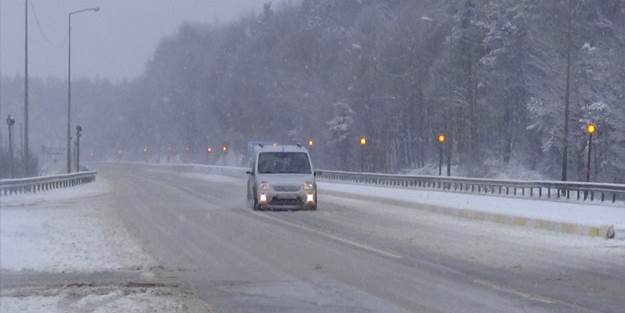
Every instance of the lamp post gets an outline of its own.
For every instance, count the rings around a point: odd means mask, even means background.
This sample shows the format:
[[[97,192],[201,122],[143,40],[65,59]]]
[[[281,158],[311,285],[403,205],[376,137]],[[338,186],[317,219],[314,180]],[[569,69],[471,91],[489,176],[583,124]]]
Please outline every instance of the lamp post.
[[[148,154],[149,150],[147,145],[145,145],[143,150],[144,158],[144,162],[147,163],[148,161]]]
[[[23,143],[24,147],[23,151],[24,155],[24,168],[25,170],[24,175],[27,176],[29,175],[29,167],[30,163],[29,152],[29,39],[28,8],[28,0],[25,0],[25,33],[24,31],[25,39],[24,44],[25,49],[24,51],[25,55],[24,72],[24,132]]]
[[[82,135],[82,127],[79,125],[77,125],[76,128],[76,172],[80,172],[80,138]]]
[[[307,145],[309,153],[310,154],[312,155],[313,151],[315,147],[316,142],[315,141],[313,138],[309,138],[307,141]]]
[[[447,125],[449,138],[443,134],[443,142],[449,139],[449,142],[447,146],[447,165],[446,163],[447,176],[451,176],[451,164],[454,136],[453,128]],[[448,61],[451,65],[453,62],[454,36],[454,25],[453,18],[449,17],[447,21],[450,26],[449,31],[449,59]],[[437,21],[428,16],[422,16],[421,20],[425,22],[430,23],[440,24],[440,21]],[[450,81],[448,91],[448,98],[450,102],[453,97],[453,87]],[[457,12],[456,8],[451,11]],[[451,104],[448,108],[452,108]],[[450,112],[454,109],[449,109]]]
[[[7,118],[6,122],[8,126],[9,151],[9,156],[10,172],[11,178],[15,178],[14,167],[13,145],[13,127],[15,123],[15,120],[13,116],[9,115]]]
[[[211,158],[211,156],[214,150],[212,146],[208,146],[207,151],[207,163],[210,164]]]
[[[591,161],[592,143],[592,139],[594,134],[597,130],[597,125],[593,123],[590,123],[586,125],[586,131],[588,135],[588,153],[587,160],[586,177],[586,181],[589,182],[590,181],[591,167]]]
[[[365,150],[369,142],[368,143],[368,138],[365,136],[363,136],[359,138],[359,144],[361,147],[361,172],[364,172],[365,168],[364,163],[364,156]]]
[[[437,136],[437,140],[439,143],[439,176],[442,176],[442,172],[443,154],[443,147],[446,140],[446,138],[445,134],[442,133]]]
[[[89,8],[73,11],[68,14],[68,70],[67,107],[67,168],[67,172],[70,173],[71,171],[71,113],[71,102],[72,98],[71,89],[71,51],[72,45],[71,34],[72,16],[76,14],[87,12],[97,12],[100,10],[97,6],[93,8]]]

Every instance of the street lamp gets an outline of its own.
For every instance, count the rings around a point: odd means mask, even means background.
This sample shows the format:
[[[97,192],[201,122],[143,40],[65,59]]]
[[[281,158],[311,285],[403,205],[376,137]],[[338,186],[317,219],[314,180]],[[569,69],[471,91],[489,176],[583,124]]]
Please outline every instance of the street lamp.
[[[211,156],[214,150],[212,146],[209,145],[207,148],[207,152],[206,159],[207,164],[210,164],[211,162]]]
[[[222,150],[224,154],[228,152],[229,148],[227,144],[223,144],[222,149]]]
[[[29,1],[27,0],[25,2],[25,15],[24,20],[25,24],[24,41],[24,52],[25,56],[24,69],[24,133],[23,142],[24,150],[23,148],[24,170],[25,170],[24,175],[28,176],[30,171],[29,167],[30,163],[29,140],[29,18]]]
[[[360,145],[362,146],[366,146],[368,143],[368,139],[364,136],[362,137],[360,137],[359,142]]]
[[[71,33],[72,17],[73,15],[85,12],[97,12],[101,9],[98,6],[93,8],[87,8],[70,12],[68,15],[68,70],[67,107],[67,172],[70,173],[71,171],[71,108],[71,47],[72,49],[71,40]]]
[[[364,172],[364,155],[365,149],[367,146],[369,142],[367,137],[365,136],[361,136],[359,139],[359,144],[361,147],[361,172]]]
[[[450,134],[449,138],[449,142],[447,146],[447,176],[451,176],[451,163],[453,147],[453,130],[450,126],[448,121],[447,127]],[[448,59],[449,65],[453,63],[454,36],[454,26],[453,19],[451,16],[447,21],[450,26],[449,31],[449,61]],[[448,98],[451,102],[454,96],[453,86],[451,80],[448,85]],[[425,22],[430,23],[440,24],[440,21],[435,20],[428,16],[421,16],[421,20]],[[453,105],[449,105],[446,114],[451,115]],[[443,144],[447,139],[443,133]],[[456,9],[452,9],[453,12],[456,12]]]
[[[310,149],[314,148],[315,144],[315,143],[314,139],[310,138],[310,140],[309,138],[307,142],[309,149]]]
[[[82,127],[79,125],[77,125],[76,128],[76,172],[79,172],[80,170],[80,138],[82,134]]]
[[[147,163],[148,163],[148,154],[149,150],[148,145],[144,145],[143,151],[144,157],[144,162]]]
[[[445,134],[442,133],[437,136],[437,140],[439,143],[439,176],[442,176],[442,172],[443,154],[443,147],[446,140],[446,138]]]
[[[10,114],[7,118],[6,122],[8,126],[9,148],[9,154],[10,172],[11,178],[15,178],[14,167],[13,144],[13,136],[12,132],[15,121],[14,117]]]
[[[588,154],[587,159],[586,178],[586,182],[590,181],[591,165],[592,140],[594,134],[596,133],[597,129],[597,125],[593,123],[588,123],[586,126],[586,131],[588,135]]]

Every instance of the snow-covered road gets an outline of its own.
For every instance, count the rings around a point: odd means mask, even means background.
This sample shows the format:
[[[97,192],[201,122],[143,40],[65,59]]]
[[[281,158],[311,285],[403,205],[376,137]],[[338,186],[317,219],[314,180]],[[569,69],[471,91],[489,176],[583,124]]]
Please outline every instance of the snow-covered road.
[[[161,261],[166,268],[176,268],[175,277],[192,285],[200,296],[219,312],[463,312],[621,312],[625,295],[619,289],[625,276],[625,242],[557,233],[435,214],[410,206],[351,198],[319,192],[319,211],[288,212],[252,211],[245,200],[245,177],[209,175],[205,171],[136,164],[103,165],[98,167],[100,175],[111,179],[121,220],[149,253]]]
[[[625,297],[622,287],[625,276],[625,241],[594,238],[465,219],[433,213],[418,207],[323,192],[329,185],[321,183],[319,211],[288,212],[252,211],[245,200],[245,181],[243,177],[230,177],[142,164],[100,164],[98,183],[54,195],[25,196],[20,200],[4,201],[0,213],[3,262],[0,312],[207,312],[207,302],[215,312],[324,312],[541,312],[621,312]]]

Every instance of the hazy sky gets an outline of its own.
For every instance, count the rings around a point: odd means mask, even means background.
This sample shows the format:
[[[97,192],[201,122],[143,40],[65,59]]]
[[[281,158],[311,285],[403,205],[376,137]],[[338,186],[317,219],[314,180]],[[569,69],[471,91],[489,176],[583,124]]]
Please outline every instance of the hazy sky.
[[[44,77],[53,76],[65,78],[67,74],[67,13],[73,10],[97,6],[102,10],[97,13],[86,12],[72,17],[73,29],[73,73],[78,76],[82,75],[92,77],[99,76],[118,80],[126,78],[130,79],[140,75],[146,62],[153,52],[160,38],[175,32],[180,24],[185,21],[208,22],[232,20],[242,14],[259,11],[266,0],[30,0],[30,74]],[[23,74],[24,64],[24,0],[0,0],[1,14],[1,26],[0,55],[3,75]]]

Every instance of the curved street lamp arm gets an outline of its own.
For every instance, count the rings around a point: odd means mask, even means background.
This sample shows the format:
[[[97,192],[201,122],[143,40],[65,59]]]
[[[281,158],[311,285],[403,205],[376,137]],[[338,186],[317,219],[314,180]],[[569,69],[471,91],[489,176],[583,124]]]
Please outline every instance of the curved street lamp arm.
[[[74,11],[70,12],[69,14],[70,16],[76,14],[85,12],[89,11],[96,12],[97,12],[101,9],[98,7],[94,7],[92,8],[87,8]]]

